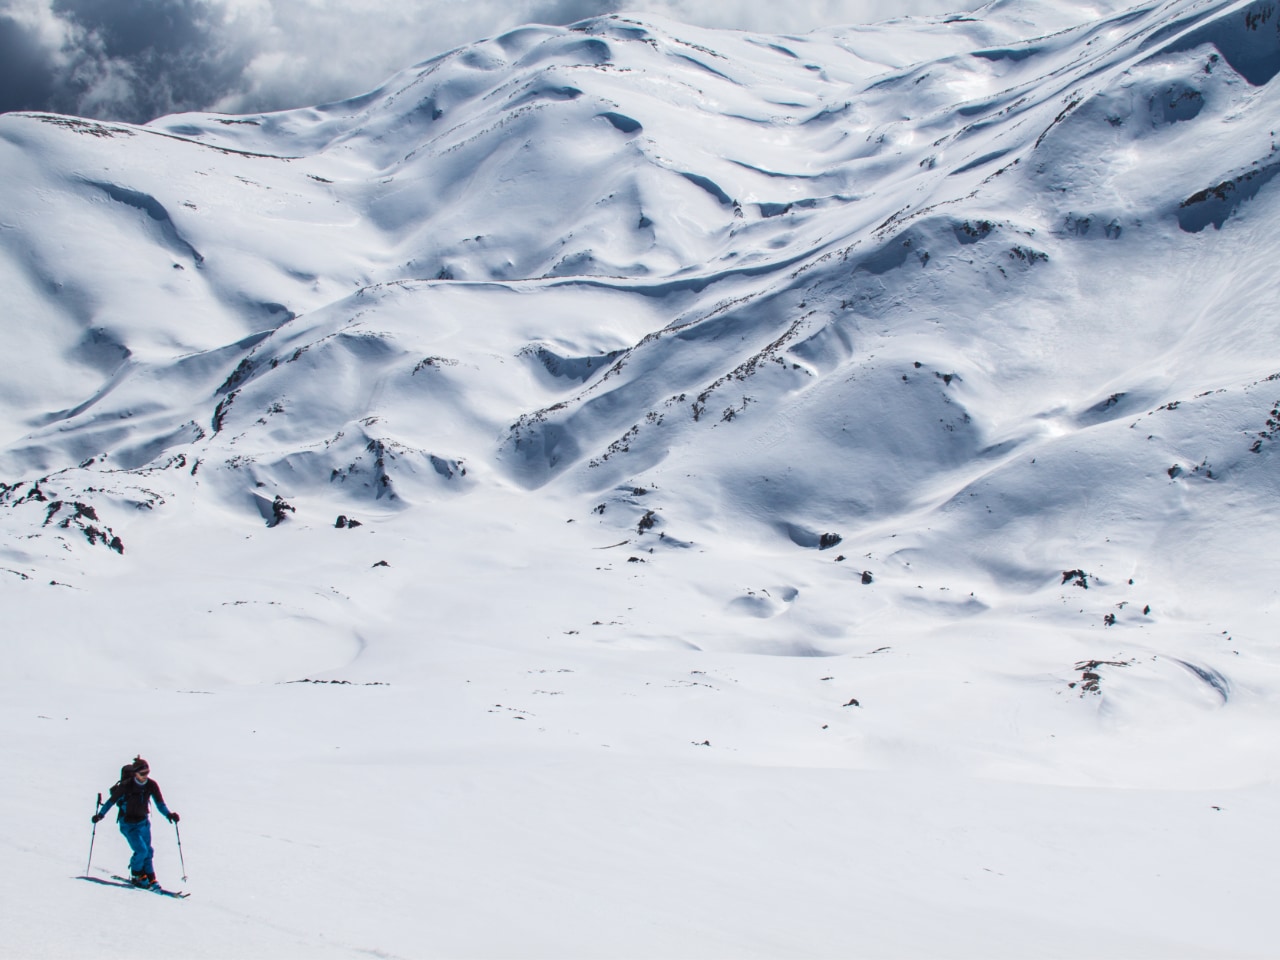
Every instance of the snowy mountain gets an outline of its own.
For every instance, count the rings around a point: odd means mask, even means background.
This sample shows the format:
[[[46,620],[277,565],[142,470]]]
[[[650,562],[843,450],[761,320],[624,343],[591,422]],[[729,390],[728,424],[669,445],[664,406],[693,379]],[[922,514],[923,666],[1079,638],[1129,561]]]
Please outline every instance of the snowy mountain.
[[[47,932],[77,859],[86,783],[142,750],[202,848],[198,896],[180,906],[128,893],[175,955],[593,956],[1266,955],[1258,843],[1273,839],[1275,658],[1274,442],[1280,419],[1276,203],[1280,7],[1274,2],[998,0],[970,13],[773,38],[622,15],[521,29],[414,66],[357,100],[268,115],[176,115],[138,126],[26,112],[0,116],[0,271],[6,360],[0,380],[0,594],[6,613],[5,760],[48,776],[45,812],[5,790],[6,845],[24,866],[4,900],[28,908],[15,926],[23,955],[114,956],[93,925],[113,923],[100,889],[72,889],[87,920]],[[252,794],[229,812],[220,795],[230,775]],[[1170,849],[1178,834],[1213,838],[1203,850]],[[278,876],[303,877],[275,901]]]

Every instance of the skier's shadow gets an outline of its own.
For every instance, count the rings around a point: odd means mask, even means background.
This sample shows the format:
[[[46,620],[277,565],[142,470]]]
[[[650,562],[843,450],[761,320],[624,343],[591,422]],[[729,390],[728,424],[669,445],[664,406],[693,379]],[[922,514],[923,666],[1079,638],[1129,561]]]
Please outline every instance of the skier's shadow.
[[[184,899],[191,895],[185,892],[169,890],[156,886],[148,888],[138,886],[119,877],[114,877],[110,880],[84,875],[73,878],[91,882],[102,885],[117,887],[132,890],[148,890],[154,893],[176,899]]]
[[[103,885],[118,887],[127,889],[131,889],[134,887],[130,884],[113,880],[98,878],[85,875],[81,875],[74,878]]]

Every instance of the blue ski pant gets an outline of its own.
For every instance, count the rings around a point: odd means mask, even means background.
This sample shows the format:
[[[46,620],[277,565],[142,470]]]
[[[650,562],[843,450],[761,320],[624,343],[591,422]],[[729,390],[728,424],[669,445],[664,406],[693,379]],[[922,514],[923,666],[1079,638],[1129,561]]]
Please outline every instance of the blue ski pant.
[[[132,856],[130,862],[130,870],[135,873],[154,873],[153,860],[154,852],[151,840],[151,826],[148,818],[136,823],[132,823],[122,820],[119,825],[120,830],[127,841],[132,851]]]

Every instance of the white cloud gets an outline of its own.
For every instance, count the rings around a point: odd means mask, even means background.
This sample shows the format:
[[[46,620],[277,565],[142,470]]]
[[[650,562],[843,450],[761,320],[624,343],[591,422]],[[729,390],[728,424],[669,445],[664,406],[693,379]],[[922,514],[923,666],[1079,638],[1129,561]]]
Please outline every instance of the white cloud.
[[[706,26],[778,33],[796,33],[827,25],[870,22],[897,17],[940,14],[973,7],[971,0],[897,0],[891,3],[880,0],[795,0],[781,2],[706,3],[699,0],[642,0],[630,5],[635,9],[662,13],[675,19]]]

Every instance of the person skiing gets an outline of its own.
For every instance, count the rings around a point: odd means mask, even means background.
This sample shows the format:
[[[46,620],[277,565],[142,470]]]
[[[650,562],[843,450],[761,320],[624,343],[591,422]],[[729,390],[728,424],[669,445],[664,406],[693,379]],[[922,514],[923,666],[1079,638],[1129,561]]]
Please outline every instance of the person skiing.
[[[133,762],[122,768],[120,781],[110,788],[108,799],[91,819],[94,824],[100,822],[112,806],[118,806],[118,827],[131,848],[132,854],[130,864],[131,882],[137,886],[152,887],[158,886],[154,871],[149,814],[149,800],[154,799],[158,810],[171,823],[179,823],[179,814],[169,811],[158,784],[149,778],[149,763],[138,755]]]

